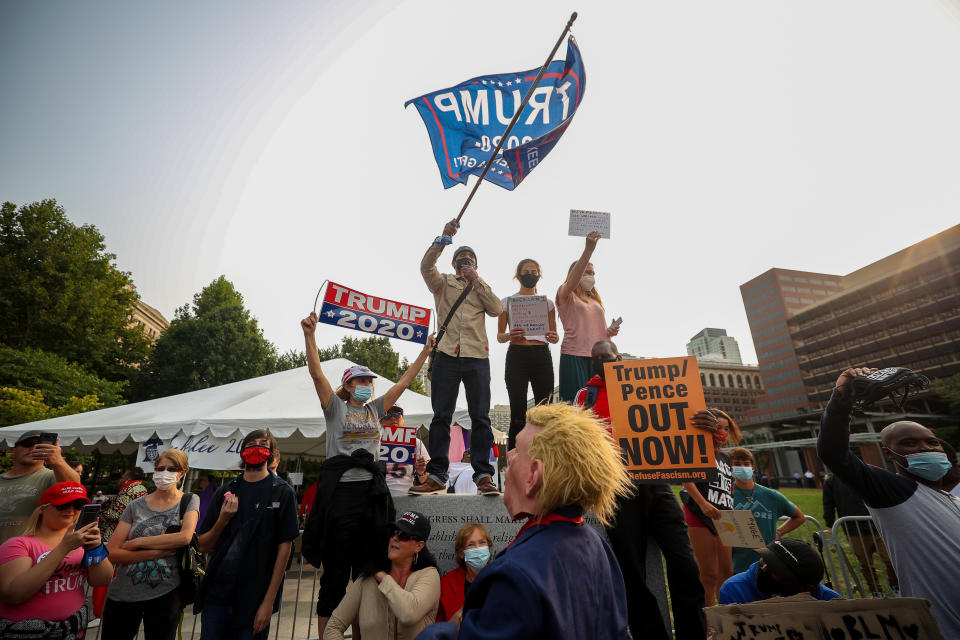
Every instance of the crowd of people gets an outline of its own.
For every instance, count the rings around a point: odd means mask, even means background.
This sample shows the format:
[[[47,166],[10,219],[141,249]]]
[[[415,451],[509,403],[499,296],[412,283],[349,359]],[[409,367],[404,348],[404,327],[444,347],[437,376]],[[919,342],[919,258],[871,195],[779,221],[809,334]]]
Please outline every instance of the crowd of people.
[[[82,518],[90,501],[75,469],[49,434],[26,432],[11,450],[12,469],[0,477],[0,638],[80,638],[91,615],[84,590],[93,586],[93,615],[102,614],[105,640],[132,640],[142,626],[146,640],[174,640],[186,605],[201,615],[201,640],[267,638],[272,615],[279,610],[285,571],[302,526],[302,555],[322,570],[315,612],[321,638],[342,639],[348,629],[366,640],[559,637],[703,639],[708,634],[703,608],[803,593],[823,601],[841,597],[826,584],[822,556],[810,545],[787,535],[806,521],[802,511],[778,491],[758,482],[757,463],[733,418],[717,407],[695,413],[689,424],[714,442],[716,470],[701,482],[684,483],[679,501],[668,484],[631,481],[612,436],[604,366],[623,359],[613,341],[620,323],[607,323],[592,260],[600,236],[592,232],[549,305],[546,331],[530,336],[510,320],[517,297],[537,295],[542,274],[539,262],[527,257],[516,266],[517,293],[500,298],[478,274],[477,251],[466,245],[452,251],[452,273],[441,274],[435,265],[459,227],[452,220],[424,254],[420,272],[436,304],[442,339],[432,336],[400,379],[376,395],[377,374],[360,364],[346,369],[336,385],[322,370],[315,339],[316,313],[302,319],[308,368],[326,423],[326,457],[298,512],[295,491],[276,472],[280,446],[267,429],[248,432],[240,445],[241,474],[217,487],[213,476],[203,476],[199,495],[182,488],[190,464],[186,453],[168,448],[154,461],[151,492],[139,467],[128,470],[116,497],[89,523]],[[874,370],[852,368],[841,373],[822,420],[817,452],[833,473],[823,490],[826,517],[869,513],[876,523],[846,529],[851,538],[870,537],[902,595],[927,598],[945,637],[960,637],[960,581],[954,567],[960,556],[960,500],[948,493],[960,479],[960,470],[930,430],[914,422],[897,422],[882,430],[883,451],[897,473],[867,465],[849,450],[850,381]],[[471,420],[470,441],[458,474],[482,496],[500,496],[511,519],[525,521],[511,543],[499,551],[483,524],[468,523],[456,534],[453,551],[457,566],[442,577],[430,541],[431,518],[418,510],[395,511],[393,496],[445,493],[451,483],[451,420],[462,384]],[[382,429],[402,427],[405,414],[396,401],[430,359],[433,415],[427,447],[418,441],[412,465],[380,463]],[[508,343],[504,379],[512,407],[503,493],[494,481],[486,316],[498,318],[497,342]],[[717,525],[727,510],[751,511],[766,548],[731,548],[722,542]],[[648,576],[647,546],[652,539],[665,556],[673,625],[665,622]],[[182,558],[191,543],[207,556],[205,574],[197,587]],[[554,382],[550,345],[560,343],[559,398],[551,398]],[[588,511],[601,523],[606,539],[584,521]],[[864,541],[862,565],[873,567]],[[528,389],[537,406],[527,410]]]

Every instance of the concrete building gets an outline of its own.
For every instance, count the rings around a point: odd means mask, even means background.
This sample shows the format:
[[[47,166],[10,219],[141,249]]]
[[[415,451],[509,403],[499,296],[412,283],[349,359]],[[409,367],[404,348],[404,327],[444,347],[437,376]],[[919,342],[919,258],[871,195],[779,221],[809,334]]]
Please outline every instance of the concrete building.
[[[758,366],[727,362],[717,355],[709,355],[697,359],[705,399],[707,406],[720,408],[733,418],[739,425],[747,422],[748,412],[755,408],[757,399],[764,394]]]
[[[132,317],[133,324],[142,328],[145,333],[154,341],[168,328],[170,323],[166,319],[158,310],[138,299]]]
[[[734,338],[727,335],[725,329],[711,328],[705,328],[690,339],[686,346],[687,355],[695,355],[699,358],[709,355],[719,356],[723,361],[735,364],[742,364],[738,343]]]

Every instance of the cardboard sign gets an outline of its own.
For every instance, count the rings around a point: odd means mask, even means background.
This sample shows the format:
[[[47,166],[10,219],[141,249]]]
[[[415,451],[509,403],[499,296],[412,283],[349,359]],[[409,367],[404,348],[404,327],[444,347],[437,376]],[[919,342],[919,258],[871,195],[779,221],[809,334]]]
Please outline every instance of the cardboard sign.
[[[930,611],[928,601],[917,598],[866,599],[818,601],[807,593],[786,598],[773,598],[756,603],[709,607],[705,609],[708,624],[716,640],[863,640],[869,638],[888,640],[942,640],[942,635]]]
[[[548,323],[548,317],[549,309],[546,295],[532,295],[526,296],[514,295],[509,298],[509,319],[511,328],[523,328],[526,336],[543,336],[549,328]]]
[[[599,232],[602,238],[610,239],[610,213],[576,210],[571,210],[570,213],[568,233],[569,236],[585,236],[592,232]]]
[[[721,516],[719,520],[714,522],[721,541],[725,546],[758,549],[763,548],[767,546],[762,535],[759,530],[757,522],[752,511],[746,510],[720,510]]]
[[[330,282],[326,288],[321,309],[318,314],[318,322],[360,331],[377,335],[425,344],[430,332],[430,309],[365,294],[346,286]]]
[[[303,479],[304,475],[303,472],[288,472],[287,477],[289,484],[293,486],[301,486],[303,483]]]
[[[643,482],[705,482],[715,470],[714,444],[710,432],[694,427],[689,419],[697,412],[706,408],[696,358],[689,357],[635,360],[605,363],[605,380],[614,440],[620,446],[624,464],[633,480]]]
[[[416,447],[416,426],[392,426],[386,425],[382,427],[380,450],[380,462],[407,465],[413,465]]]

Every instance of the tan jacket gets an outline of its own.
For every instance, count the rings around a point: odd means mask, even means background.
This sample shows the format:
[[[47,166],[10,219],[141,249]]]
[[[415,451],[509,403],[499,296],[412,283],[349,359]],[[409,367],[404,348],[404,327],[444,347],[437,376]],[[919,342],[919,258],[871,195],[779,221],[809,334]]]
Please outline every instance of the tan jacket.
[[[438,348],[440,352],[454,357],[458,355],[473,358],[488,358],[488,343],[486,334],[484,313],[497,318],[503,311],[502,305],[499,299],[479,276],[474,282],[473,289],[457,309]],[[435,265],[445,245],[432,244],[421,261],[421,274],[430,291],[434,295],[437,314],[436,320],[438,329],[445,319],[450,309],[461,293],[466,285],[467,281],[452,274],[440,274]]]
[[[378,584],[375,578],[371,577],[355,581],[349,586],[344,597],[332,614],[323,635],[323,640],[343,640],[346,628],[353,624],[359,627],[363,640],[412,640],[426,627],[435,622],[440,596],[440,576],[435,568],[429,567],[410,574],[403,589],[388,575]]]

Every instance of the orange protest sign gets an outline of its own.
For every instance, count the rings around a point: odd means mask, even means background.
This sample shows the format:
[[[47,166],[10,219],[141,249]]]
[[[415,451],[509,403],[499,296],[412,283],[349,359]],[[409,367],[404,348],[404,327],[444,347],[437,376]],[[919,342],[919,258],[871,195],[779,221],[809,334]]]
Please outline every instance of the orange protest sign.
[[[697,482],[707,480],[715,468],[714,444],[710,433],[693,426],[689,419],[697,412],[706,408],[696,357],[649,359],[605,363],[605,380],[614,440],[620,447],[624,463],[632,479],[642,482]]]

